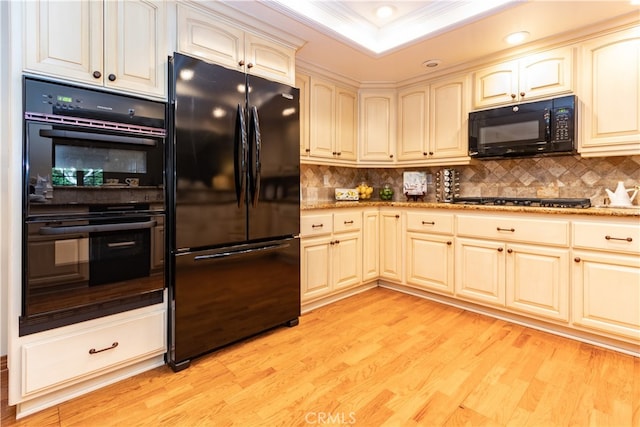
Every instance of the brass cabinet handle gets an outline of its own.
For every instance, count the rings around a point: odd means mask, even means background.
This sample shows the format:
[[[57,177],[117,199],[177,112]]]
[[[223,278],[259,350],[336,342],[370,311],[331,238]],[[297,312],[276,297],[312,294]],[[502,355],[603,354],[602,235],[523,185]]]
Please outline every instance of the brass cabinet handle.
[[[312,224],[312,228],[322,228],[323,226],[323,224]]]
[[[435,225],[435,222],[431,221],[422,221],[422,225]]]
[[[497,231],[504,231],[515,232],[515,229],[513,228],[506,229],[506,228],[497,227]]]
[[[94,348],[93,348],[89,350],[89,354],[95,354],[109,350],[116,348],[119,344],[118,342],[114,342],[110,347],[102,348],[104,349],[97,350]]]
[[[609,240],[615,240],[631,242],[634,240],[631,237],[621,238],[612,237],[608,235],[604,237],[606,238],[604,239]]]

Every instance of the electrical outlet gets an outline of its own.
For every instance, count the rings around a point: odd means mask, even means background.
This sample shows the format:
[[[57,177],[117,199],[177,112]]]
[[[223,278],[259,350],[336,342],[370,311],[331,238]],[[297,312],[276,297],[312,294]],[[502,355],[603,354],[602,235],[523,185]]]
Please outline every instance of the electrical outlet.
[[[426,177],[426,183],[429,184],[433,184],[433,175],[431,174],[427,174]]]
[[[330,176],[327,174],[325,174],[324,177],[323,185],[326,187],[327,185],[328,187],[330,183],[329,182]]]

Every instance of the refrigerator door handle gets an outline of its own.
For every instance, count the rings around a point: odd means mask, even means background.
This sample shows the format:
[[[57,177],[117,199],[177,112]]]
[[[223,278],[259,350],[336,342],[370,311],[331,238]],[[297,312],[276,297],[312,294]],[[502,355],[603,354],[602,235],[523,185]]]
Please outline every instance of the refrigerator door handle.
[[[288,247],[291,245],[288,243],[281,243],[261,247],[224,252],[212,254],[203,255],[199,255],[194,257],[194,261],[203,261],[212,260],[234,256],[257,252],[265,252],[275,250],[283,249]]]
[[[241,207],[244,201],[247,184],[246,180],[247,160],[248,151],[247,148],[247,135],[244,110],[242,106],[238,104],[236,117],[235,130],[234,153],[234,169],[235,189],[238,207]]]
[[[250,174],[251,176],[251,196],[252,204],[254,207],[258,204],[260,188],[261,168],[261,136],[258,112],[256,107],[252,105],[250,112],[250,129],[249,129],[252,153],[251,158]]]

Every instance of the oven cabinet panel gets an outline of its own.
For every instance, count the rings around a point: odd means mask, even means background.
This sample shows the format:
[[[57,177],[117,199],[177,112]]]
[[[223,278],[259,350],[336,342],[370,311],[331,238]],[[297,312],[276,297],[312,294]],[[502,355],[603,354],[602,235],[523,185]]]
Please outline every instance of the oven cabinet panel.
[[[166,7],[163,1],[103,1],[83,0],[72,2],[56,2],[35,0],[24,3],[25,70],[73,81],[164,98],[166,94]]]
[[[640,27],[614,33],[593,39],[581,47],[581,81],[578,97],[581,101],[581,126],[579,151],[582,156],[616,156],[640,154]],[[625,95],[620,97],[620,92]]]
[[[640,255],[625,255],[593,251],[574,250],[573,255],[574,259],[572,280],[573,288],[572,322],[574,326],[591,330],[609,335],[615,338],[629,340],[640,345]]]
[[[474,74],[474,81],[473,104],[474,108],[481,108],[514,102],[521,102],[539,98],[573,92],[573,48],[565,47],[527,56],[520,59],[501,63],[478,70]]]
[[[9,375],[9,405],[16,405],[16,417],[20,418],[121,380],[164,364],[164,354],[166,350],[166,303],[154,305],[22,337],[15,344],[11,352]]]

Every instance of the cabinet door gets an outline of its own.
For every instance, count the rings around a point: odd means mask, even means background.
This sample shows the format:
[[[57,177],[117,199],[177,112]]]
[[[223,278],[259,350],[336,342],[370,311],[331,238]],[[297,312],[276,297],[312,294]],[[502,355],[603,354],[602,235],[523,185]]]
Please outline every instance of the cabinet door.
[[[336,87],[335,99],[336,105],[336,117],[335,121],[336,125],[336,153],[338,159],[345,160],[356,160],[357,134],[357,94],[347,89]]]
[[[569,250],[535,246],[509,244],[507,248],[506,273],[506,303],[507,307],[532,314],[563,321],[569,321],[569,283],[570,279],[569,268]]]
[[[504,306],[505,302],[505,260],[504,253],[505,245],[499,242],[471,239],[457,238],[455,249],[455,292],[457,296],[493,305]]]
[[[467,76],[461,76],[456,78],[444,80],[431,85],[430,92],[430,106],[429,110],[430,118],[430,140],[429,156],[435,159],[458,158],[464,158],[468,156],[468,137],[469,87]]]
[[[331,243],[332,247],[332,266],[334,290],[339,290],[343,288],[360,284],[362,275],[362,244],[360,231],[356,233],[349,233],[335,234]]]
[[[365,211],[363,214],[363,238],[362,242],[363,250],[363,265],[362,269],[363,281],[369,281],[377,279],[379,275],[379,256],[380,252],[379,235],[379,215],[377,210],[373,211]]]
[[[479,70],[474,73],[474,95],[473,104],[475,108],[479,108],[513,101],[512,94],[517,94],[518,90],[518,61],[510,61]]]
[[[295,82],[295,86],[299,88],[300,120],[300,155],[304,157],[308,157],[310,150],[310,140],[309,125],[310,107],[309,103],[310,93],[310,76],[300,73],[296,73]]]
[[[330,269],[331,253],[331,239],[328,237],[317,238],[301,239],[301,300],[306,301],[328,294],[331,290],[331,273]]]
[[[398,160],[420,160],[426,158],[431,154],[427,148],[428,138],[428,89],[424,86],[403,89],[398,94],[398,123],[397,146]]]
[[[640,26],[635,28],[595,39],[582,47],[582,83],[578,94],[583,106],[580,112],[582,123],[579,150],[582,156],[607,156],[636,155],[640,154]]]
[[[80,0],[72,2],[59,2],[40,0],[24,1],[25,25],[25,70],[56,76],[80,82],[103,85],[102,77],[97,78],[93,77],[93,72],[103,72],[103,2],[88,0]]]
[[[395,122],[395,95],[391,92],[361,93],[360,104],[360,135],[361,139],[360,143],[359,160],[363,161],[390,162],[394,162],[395,138],[396,131]]]
[[[165,96],[166,92],[167,55],[166,48],[166,23],[165,3],[159,0],[133,1],[127,0],[105,2],[105,55],[104,86],[157,96]]]
[[[290,85],[295,84],[295,50],[281,45],[262,37],[249,33],[245,33],[245,43],[244,60],[247,65],[251,64],[247,72],[271,80]]]
[[[413,285],[438,292],[452,295],[454,292],[453,244],[452,243],[453,237],[447,236],[434,235],[423,233],[407,233],[407,283]]]
[[[585,251],[573,251],[574,261],[572,275],[573,292],[572,299],[573,303],[571,317],[573,324],[582,327],[608,333],[640,343],[640,257]]]
[[[528,56],[520,60],[518,94],[525,93],[520,100],[525,100],[564,93],[573,91],[573,48],[560,48],[534,55]]]
[[[312,77],[311,82],[310,117],[310,155],[313,157],[330,158],[334,158],[336,153],[335,146],[335,86],[332,84],[323,80]]]
[[[204,11],[181,3],[177,3],[177,48],[178,52],[190,55],[237,70],[244,70],[239,64],[244,57],[244,32],[236,27],[223,22],[215,16]]]
[[[392,280],[398,282],[402,282],[402,266],[403,262],[402,247],[402,219],[400,211],[382,211],[380,214],[380,277]]]

